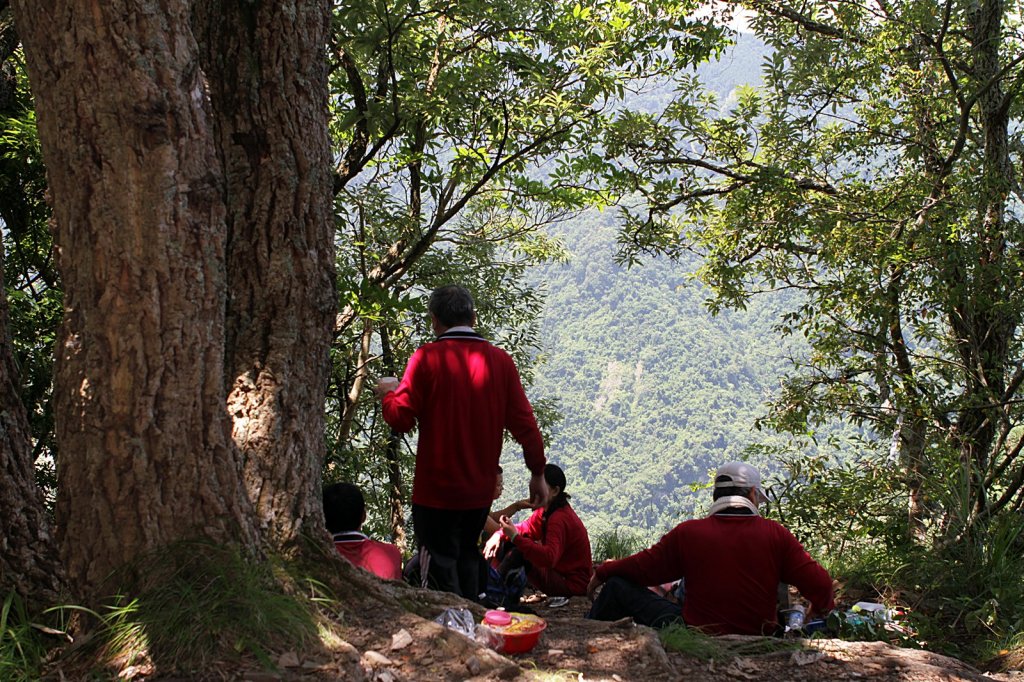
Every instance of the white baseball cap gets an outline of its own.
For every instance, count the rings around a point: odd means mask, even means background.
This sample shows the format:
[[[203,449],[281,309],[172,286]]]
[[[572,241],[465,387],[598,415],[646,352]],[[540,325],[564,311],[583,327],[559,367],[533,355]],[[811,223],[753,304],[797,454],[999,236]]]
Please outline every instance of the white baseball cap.
[[[752,488],[756,490],[759,504],[767,502],[768,498],[762,486],[760,471],[755,467],[743,462],[730,462],[718,468],[714,488],[725,488],[729,487]]]

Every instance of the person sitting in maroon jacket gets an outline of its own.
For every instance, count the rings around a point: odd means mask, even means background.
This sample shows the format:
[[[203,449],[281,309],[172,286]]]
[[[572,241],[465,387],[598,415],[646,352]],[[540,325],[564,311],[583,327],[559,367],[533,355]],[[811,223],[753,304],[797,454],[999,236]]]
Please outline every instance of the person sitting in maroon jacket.
[[[323,504],[327,529],[332,535],[335,547],[340,555],[354,565],[369,571],[382,579],[391,580],[401,580],[401,555],[397,546],[370,539],[359,530],[366,519],[365,502],[362,494],[358,487],[349,483],[336,483],[326,487],[323,492]]]
[[[502,542],[506,541],[508,552],[502,560],[499,574],[503,576],[518,567],[525,567],[528,584],[550,596],[575,596],[585,594],[592,570],[591,549],[587,530],[569,503],[570,497],[565,491],[566,479],[563,470],[555,464],[546,464],[544,474],[549,490],[542,507],[538,508],[526,521],[515,525],[507,515],[500,519],[501,530],[494,533],[485,547],[484,554],[487,559],[498,557]]]
[[[630,615],[637,623],[658,627],[680,621],[711,634],[767,635],[778,632],[777,589],[780,582],[795,586],[812,605],[811,615],[824,614],[834,608],[833,583],[827,572],[811,558],[791,532],[777,522],[759,516],[758,506],[766,500],[758,470],[747,463],[733,462],[720,467],[715,480],[714,500],[708,517],[680,523],[653,546],[625,559],[604,562],[596,569],[587,592],[594,602],[587,617],[600,620],[616,620]],[[680,605],[655,594],[645,587],[670,582],[682,578],[686,587],[680,612]]]

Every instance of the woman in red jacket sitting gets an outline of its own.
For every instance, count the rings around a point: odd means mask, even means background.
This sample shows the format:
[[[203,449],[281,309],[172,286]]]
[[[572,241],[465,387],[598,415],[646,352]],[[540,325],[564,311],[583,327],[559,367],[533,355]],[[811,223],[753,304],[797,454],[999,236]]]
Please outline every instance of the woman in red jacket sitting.
[[[503,553],[498,574],[504,580],[511,571],[524,567],[530,585],[550,596],[568,596],[585,595],[592,571],[591,549],[587,530],[569,503],[570,496],[565,492],[566,480],[563,470],[555,464],[546,464],[544,476],[550,491],[542,506],[525,521],[516,525],[505,515],[500,520],[501,529],[493,534],[485,548],[485,558],[493,559]]]

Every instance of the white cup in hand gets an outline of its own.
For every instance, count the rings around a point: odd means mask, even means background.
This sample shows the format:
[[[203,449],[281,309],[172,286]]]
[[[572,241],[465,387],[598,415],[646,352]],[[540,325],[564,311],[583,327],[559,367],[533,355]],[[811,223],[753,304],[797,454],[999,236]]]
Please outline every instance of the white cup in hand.
[[[381,377],[378,381],[374,391],[377,396],[380,397],[387,393],[396,390],[399,384],[399,380],[395,377]]]

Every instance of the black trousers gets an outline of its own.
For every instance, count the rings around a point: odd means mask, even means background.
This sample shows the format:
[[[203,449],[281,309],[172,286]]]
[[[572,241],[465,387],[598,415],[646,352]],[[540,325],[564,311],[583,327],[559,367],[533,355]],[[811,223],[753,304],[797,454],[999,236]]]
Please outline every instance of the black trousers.
[[[612,621],[629,616],[638,624],[659,628],[675,623],[683,623],[680,605],[657,595],[645,587],[637,585],[621,577],[611,577],[602,587],[586,618],[608,621]]]
[[[436,589],[457,594],[471,600],[476,600],[481,590],[479,580],[481,559],[478,543],[489,509],[457,510],[439,509],[412,504],[412,514],[415,534],[418,545],[425,548],[429,554],[428,583]]]

